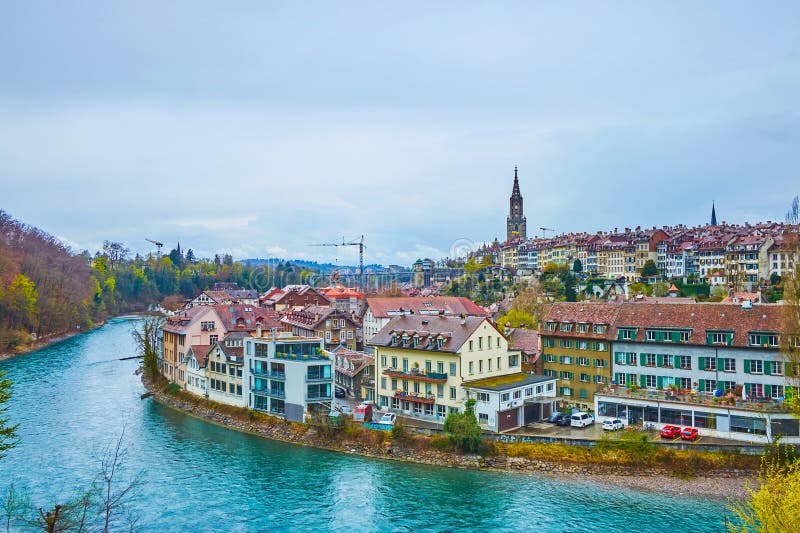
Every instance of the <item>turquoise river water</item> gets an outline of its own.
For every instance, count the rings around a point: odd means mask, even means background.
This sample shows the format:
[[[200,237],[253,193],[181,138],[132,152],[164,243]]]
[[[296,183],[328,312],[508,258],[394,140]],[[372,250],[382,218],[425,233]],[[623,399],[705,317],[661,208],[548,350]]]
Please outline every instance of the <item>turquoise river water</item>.
[[[139,400],[143,387],[134,372],[138,362],[118,360],[135,352],[130,332],[135,320],[121,318],[110,321],[102,328],[0,364],[15,384],[8,414],[19,427],[19,443],[0,463],[0,492],[13,480],[27,486],[36,501],[48,502],[89,483],[98,471],[97,451],[114,442],[125,425],[126,476],[140,470],[143,480],[135,508],[142,531],[535,531],[539,532],[586,531],[722,531],[727,508],[723,502],[671,497],[527,475],[467,471],[363,458],[270,441],[221,428],[163,407],[150,400]]]

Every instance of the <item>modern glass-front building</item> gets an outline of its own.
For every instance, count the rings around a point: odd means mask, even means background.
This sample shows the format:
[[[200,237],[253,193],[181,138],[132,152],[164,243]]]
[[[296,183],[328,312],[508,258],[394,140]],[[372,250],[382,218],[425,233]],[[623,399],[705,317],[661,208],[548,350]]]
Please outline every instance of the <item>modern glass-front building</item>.
[[[245,353],[243,382],[247,391],[247,404],[250,408],[285,418],[292,421],[303,422],[307,415],[313,414],[320,410],[328,411],[332,402],[334,373],[330,355],[323,349],[323,340],[319,338],[296,337],[288,333],[281,332],[267,338],[248,338],[245,342]]]

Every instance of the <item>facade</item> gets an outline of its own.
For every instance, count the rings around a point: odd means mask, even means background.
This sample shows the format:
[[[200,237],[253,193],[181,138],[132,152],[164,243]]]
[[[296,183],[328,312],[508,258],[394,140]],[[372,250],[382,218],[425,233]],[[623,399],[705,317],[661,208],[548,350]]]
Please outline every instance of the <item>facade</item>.
[[[494,432],[508,431],[547,419],[556,409],[556,379],[543,376],[536,376],[525,373],[517,373],[498,377],[466,382],[464,386],[468,397],[476,400],[474,410],[479,424],[483,429]]]
[[[325,306],[329,305],[329,300],[318,290],[308,285],[287,285],[283,289],[275,288],[271,289],[261,296],[259,300],[261,306],[281,312],[288,310],[300,310],[310,305]]]
[[[520,240],[524,241],[527,237],[526,224],[526,219],[524,215],[523,204],[523,199],[519,187],[517,167],[515,165],[514,174],[514,182],[512,192],[510,199],[509,214],[507,221],[507,242],[511,242],[516,240]]]
[[[375,352],[376,372],[376,398],[381,409],[401,413],[416,418],[443,421],[448,412],[459,412],[463,410],[465,398],[464,383],[482,378],[496,377],[519,373],[521,366],[520,352],[511,350],[506,339],[491,322],[482,317],[463,317],[405,315],[394,318],[369,341]]]
[[[198,306],[184,310],[180,314],[167,318],[161,328],[162,336],[161,371],[163,376],[170,381],[178,384],[182,387],[186,387],[186,371],[185,364],[187,350],[193,345],[212,345],[225,335],[226,331],[214,306]]]
[[[187,352],[185,358],[186,386],[186,390],[199,396],[208,397],[209,393],[206,373],[207,361],[207,355],[212,346],[206,345],[192,345]]]
[[[326,349],[331,350],[340,345],[354,351],[361,347],[361,326],[356,317],[351,313],[342,312],[332,307],[309,306],[299,311],[287,311],[279,321],[296,336],[311,337],[319,337],[324,339]]]
[[[335,367],[335,384],[345,390],[347,394],[359,400],[374,401],[374,359],[370,354],[363,352],[358,352],[339,346],[331,352]]]
[[[781,403],[791,392],[785,377],[794,371],[779,350],[782,307],[777,305],[689,304],[622,304],[611,332],[613,351],[613,380],[611,386],[595,395],[596,412],[601,416],[619,416],[634,424],[643,421],[664,424],[678,424],[699,427],[704,434],[742,440],[764,441],[779,434],[800,443],[797,421],[793,421]]]
[[[322,289],[322,292],[328,300],[331,306],[343,313],[357,313],[363,305],[364,299],[364,294],[358,290],[340,285]]]
[[[462,315],[473,316],[487,316],[486,311],[466,297],[433,296],[431,297],[373,297],[367,298],[366,305],[362,313],[363,334],[366,343],[394,317],[413,314],[430,316],[435,315],[458,316]]]
[[[224,341],[215,343],[208,352],[206,371],[206,375],[208,382],[208,398],[213,401],[244,408],[246,404],[243,392],[243,347],[226,346]]]
[[[297,337],[285,331],[269,338],[248,338],[245,342],[245,360],[243,376],[246,403],[249,408],[283,417],[290,421],[304,422],[308,416],[321,412],[327,413],[331,407],[334,375],[332,362],[328,353],[324,351],[322,338]]]
[[[544,376],[558,379],[557,396],[563,403],[583,409],[591,409],[594,405],[594,395],[608,385],[611,380],[611,344],[609,340],[609,332],[614,324],[620,308],[619,303],[579,303],[557,302],[551,308],[539,331],[541,343]]]

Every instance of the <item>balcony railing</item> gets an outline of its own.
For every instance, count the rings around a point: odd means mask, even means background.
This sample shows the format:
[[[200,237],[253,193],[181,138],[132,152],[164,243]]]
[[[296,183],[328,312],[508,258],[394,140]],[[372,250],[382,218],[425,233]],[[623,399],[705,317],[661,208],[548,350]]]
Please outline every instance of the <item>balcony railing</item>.
[[[268,378],[280,380],[285,380],[287,375],[283,372],[263,371],[252,370],[254,371],[252,373],[254,377],[264,378]]]
[[[307,375],[306,374],[305,381],[308,383],[315,383],[328,382],[333,380],[333,376],[323,377],[311,377]]]
[[[383,370],[383,374],[387,376],[403,379],[408,379],[420,381],[442,383],[446,382],[449,376],[445,373],[424,372],[420,371],[416,372],[412,371],[408,372],[393,368],[388,368]]]
[[[275,358],[278,359],[291,360],[304,361],[308,361],[329,360],[329,356],[323,352],[319,354],[315,353],[297,354],[293,353],[275,352]]]
[[[307,402],[322,401],[331,401],[332,399],[331,395],[330,394],[326,395],[316,394],[306,394],[305,398]]]
[[[780,401],[766,398],[757,398],[744,400],[740,398],[723,396],[717,397],[712,394],[688,391],[680,391],[675,394],[669,391],[653,389],[629,389],[623,386],[618,386],[613,388],[609,387],[601,390],[601,395],[623,398],[639,399],[680,404],[700,405],[710,407],[730,408],[766,412],[785,412],[789,411]]]
[[[394,398],[401,400],[409,401],[413,403],[431,404],[435,404],[435,396],[431,394],[432,395],[425,395],[417,393],[395,392]]]
[[[285,398],[285,391],[278,390],[272,389],[253,389],[252,392],[257,395],[273,397],[278,398]]]

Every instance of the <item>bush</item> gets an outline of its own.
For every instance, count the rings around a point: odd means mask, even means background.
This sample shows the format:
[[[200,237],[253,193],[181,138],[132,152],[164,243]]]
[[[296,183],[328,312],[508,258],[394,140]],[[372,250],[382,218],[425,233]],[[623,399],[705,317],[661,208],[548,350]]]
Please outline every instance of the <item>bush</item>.
[[[180,393],[182,389],[181,388],[177,383],[171,382],[166,386],[165,391],[166,393],[171,395],[176,396]]]
[[[473,408],[476,400],[472,399],[466,402],[466,407],[464,413],[458,413],[452,412],[448,414],[443,426],[444,431],[448,433],[451,440],[456,447],[461,450],[467,452],[476,452],[480,451],[482,444],[482,431],[478,423]]]

